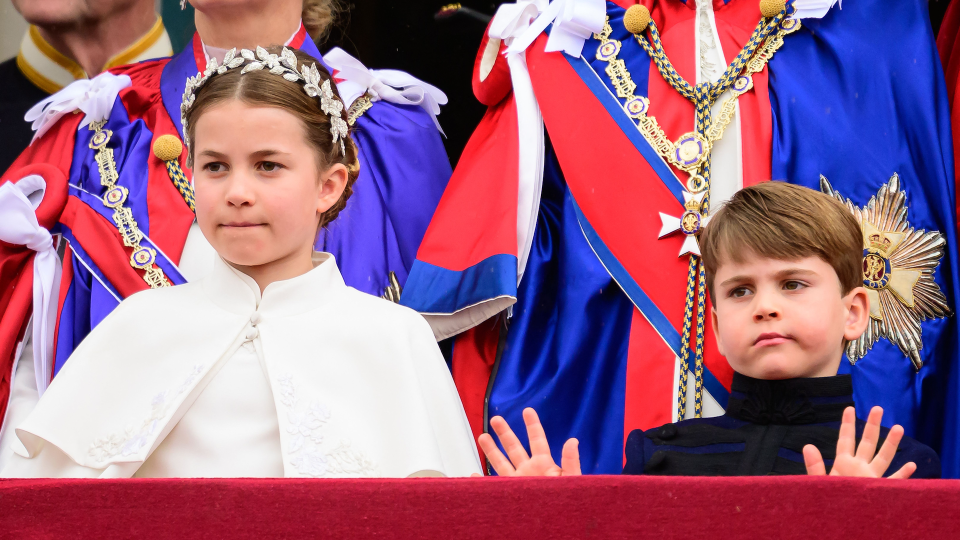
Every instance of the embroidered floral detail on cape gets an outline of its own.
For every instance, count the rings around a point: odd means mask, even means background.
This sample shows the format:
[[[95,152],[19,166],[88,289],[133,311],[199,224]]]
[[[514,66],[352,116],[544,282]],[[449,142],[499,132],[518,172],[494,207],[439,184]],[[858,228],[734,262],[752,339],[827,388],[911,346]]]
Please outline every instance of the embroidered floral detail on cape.
[[[296,389],[291,375],[286,375],[277,379],[280,390],[279,402],[287,409],[287,422],[286,431],[289,435],[289,444],[286,450],[290,463],[300,475],[310,477],[372,477],[377,475],[377,465],[362,452],[351,447],[350,440],[340,439],[336,446],[327,443],[324,431],[332,416],[330,410],[317,400],[305,405],[296,395]]]
[[[178,397],[192,388],[197,379],[205,370],[205,366],[199,364],[194,366],[180,385],[175,388],[167,390],[156,395],[151,402],[151,408],[146,418],[138,425],[129,426],[121,432],[117,432],[105,437],[97,439],[93,442],[89,451],[89,455],[101,463],[119,455],[124,456],[130,456],[138,454],[152,440],[154,435],[160,431],[164,425],[162,421],[167,415],[172,405]]]

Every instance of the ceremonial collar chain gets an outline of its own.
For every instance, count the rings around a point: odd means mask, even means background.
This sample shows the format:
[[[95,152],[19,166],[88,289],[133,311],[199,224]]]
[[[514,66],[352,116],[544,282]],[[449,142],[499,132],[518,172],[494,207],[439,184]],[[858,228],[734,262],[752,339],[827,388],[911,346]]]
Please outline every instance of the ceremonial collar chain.
[[[760,0],[761,18],[746,44],[716,83],[706,82],[694,85],[682,78],[664,52],[657,27],[645,5],[633,5],[624,12],[623,25],[653,61],[664,80],[681,95],[693,103],[696,109],[696,131],[685,134],[674,142],[669,139],[655,118],[649,114],[651,104],[648,97],[635,95],[637,87],[623,59],[618,58],[623,43],[611,37],[613,32],[608,17],[601,32],[593,35],[600,43],[596,55],[597,59],[608,64],[605,70],[626,114],[635,121],[640,132],[654,150],[666,161],[689,175],[683,195],[685,212],[678,218],[661,212],[662,227],[659,238],[680,231],[686,236],[679,255],[689,254],[688,270],[682,331],[683,346],[680,352],[680,374],[677,388],[676,419],[683,419],[686,411],[687,379],[692,353],[694,357],[693,373],[695,378],[694,413],[697,418],[702,417],[706,295],[705,269],[701,261],[697,237],[709,219],[711,154],[713,144],[721,139],[724,131],[734,118],[738,97],[753,88],[752,75],[759,73],[782,45],[784,36],[799,29],[800,21],[789,16],[795,9],[784,0]],[[728,89],[733,94],[725,100],[717,120],[711,119],[711,106]],[[686,345],[695,333],[694,350]]]
[[[210,59],[204,71],[187,79],[181,106],[181,116],[184,143],[189,147],[188,129],[186,116],[195,101],[196,93],[213,76],[223,74],[230,70],[242,67],[241,74],[266,69],[272,74],[280,76],[291,82],[301,82],[306,94],[311,97],[319,97],[322,111],[330,116],[331,132],[334,144],[339,142],[342,155],[345,155],[345,140],[348,134],[348,125],[343,116],[344,104],[333,92],[329,78],[321,82],[321,75],[315,64],[298,66],[297,56],[289,49],[284,47],[279,55],[270,53],[258,46],[255,52],[247,49],[239,49],[239,55],[236,47],[226,52],[222,65],[214,58]]]

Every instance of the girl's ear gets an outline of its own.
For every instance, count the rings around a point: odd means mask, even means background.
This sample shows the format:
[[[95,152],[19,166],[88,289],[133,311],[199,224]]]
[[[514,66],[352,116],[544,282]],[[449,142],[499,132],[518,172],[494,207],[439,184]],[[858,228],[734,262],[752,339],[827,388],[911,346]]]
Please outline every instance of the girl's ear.
[[[339,200],[343,193],[348,180],[348,171],[345,165],[337,163],[332,166],[320,174],[317,204],[317,210],[318,214],[322,214],[328,210]]]

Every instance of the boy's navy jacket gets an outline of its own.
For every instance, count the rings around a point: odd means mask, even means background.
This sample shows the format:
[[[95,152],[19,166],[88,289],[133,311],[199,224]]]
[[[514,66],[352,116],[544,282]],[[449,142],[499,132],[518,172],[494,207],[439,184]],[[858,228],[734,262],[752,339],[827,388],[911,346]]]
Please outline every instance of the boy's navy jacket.
[[[847,375],[818,378],[792,379],[775,381],[755,379],[735,373],[727,411],[722,417],[691,419],[645,431],[635,430],[630,433],[626,446],[626,463],[622,474],[636,474],[698,476],[733,476],[806,474],[801,448],[812,443],[820,450],[829,471],[835,455],[842,415],[845,408],[853,405],[851,376]],[[908,437],[904,437],[885,476],[889,476],[911,461],[918,466],[912,478],[940,478],[941,472],[940,459],[931,448]],[[866,422],[858,418],[856,430],[858,445]],[[879,450],[890,429],[881,427]]]

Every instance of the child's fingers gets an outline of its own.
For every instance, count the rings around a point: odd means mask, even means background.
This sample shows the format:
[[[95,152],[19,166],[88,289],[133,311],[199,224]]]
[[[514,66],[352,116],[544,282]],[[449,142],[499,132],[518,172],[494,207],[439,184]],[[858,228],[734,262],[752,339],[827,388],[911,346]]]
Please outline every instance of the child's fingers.
[[[492,438],[489,434],[483,433],[478,438],[478,442],[487,459],[499,476],[511,476],[516,471],[510,462],[499,449]]]
[[[879,437],[880,427],[883,412],[881,407],[875,405],[871,410],[864,428],[861,440],[856,452],[857,458],[868,463],[874,458]]]
[[[579,444],[577,439],[571,437],[564,445],[562,449],[561,464],[562,476],[568,476],[581,475],[581,468],[578,448]]]
[[[906,479],[910,478],[915,471],[917,467],[914,462],[909,462],[888,478],[893,479]]]
[[[807,474],[811,476],[821,476],[826,475],[825,464],[819,451],[814,445],[808,444],[803,447],[803,456]]]
[[[855,409],[852,407],[847,407],[844,411],[842,419],[836,451],[837,457],[844,455],[854,456],[856,440],[855,439],[856,423]]]
[[[548,441],[541,423],[537,414],[533,408],[525,408],[523,411],[523,416],[527,431],[531,455],[543,455],[550,456],[551,454]]]
[[[881,477],[886,472],[895,456],[896,451],[904,433],[903,428],[899,425],[895,425],[888,433],[887,437],[873,461],[870,463],[870,467],[877,477]]]
[[[518,467],[530,459],[525,449],[506,421],[501,416],[497,416],[491,419],[490,424],[494,429],[506,453],[514,467]]]

